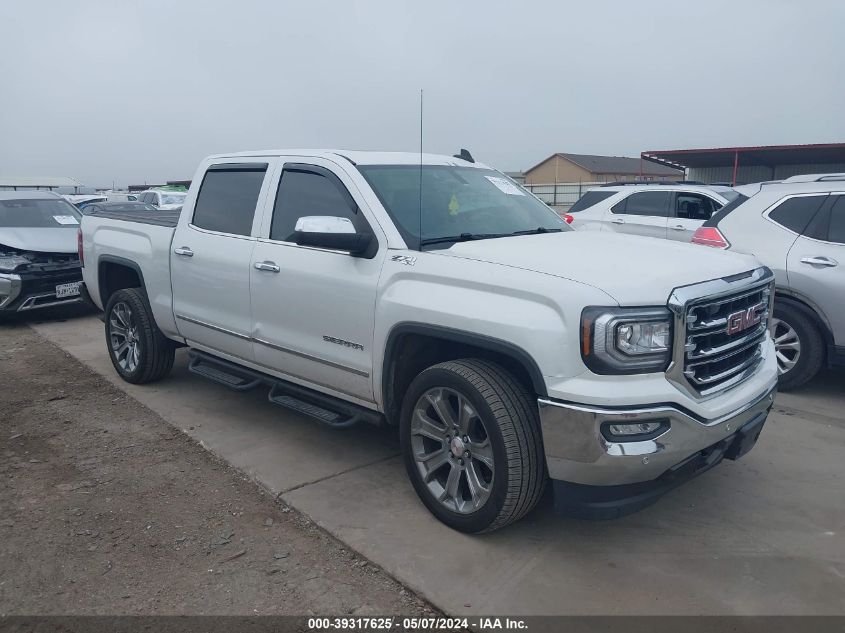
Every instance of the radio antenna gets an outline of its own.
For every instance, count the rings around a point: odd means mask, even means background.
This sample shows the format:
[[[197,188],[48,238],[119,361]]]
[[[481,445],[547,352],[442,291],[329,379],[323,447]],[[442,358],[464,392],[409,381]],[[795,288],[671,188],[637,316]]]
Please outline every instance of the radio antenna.
[[[419,143],[420,151],[419,176],[419,243],[419,250],[422,251],[422,195],[423,173],[423,89],[420,89],[420,139]]]

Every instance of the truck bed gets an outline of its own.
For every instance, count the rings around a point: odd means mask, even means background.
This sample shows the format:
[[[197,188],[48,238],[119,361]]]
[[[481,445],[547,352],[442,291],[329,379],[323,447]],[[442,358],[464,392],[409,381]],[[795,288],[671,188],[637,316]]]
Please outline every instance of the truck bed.
[[[174,228],[177,226],[181,211],[181,209],[177,210],[170,210],[127,212],[120,212],[114,211],[110,212],[104,211],[87,214],[92,217],[106,218],[159,226]]]

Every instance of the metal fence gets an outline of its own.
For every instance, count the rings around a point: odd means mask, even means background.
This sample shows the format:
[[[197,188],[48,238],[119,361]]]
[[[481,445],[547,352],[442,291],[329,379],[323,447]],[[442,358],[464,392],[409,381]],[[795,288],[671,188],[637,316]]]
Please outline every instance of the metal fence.
[[[544,202],[562,211],[566,211],[580,199],[583,194],[587,191],[603,184],[602,182],[579,182],[577,183],[537,184],[524,184],[523,186],[539,198]]]

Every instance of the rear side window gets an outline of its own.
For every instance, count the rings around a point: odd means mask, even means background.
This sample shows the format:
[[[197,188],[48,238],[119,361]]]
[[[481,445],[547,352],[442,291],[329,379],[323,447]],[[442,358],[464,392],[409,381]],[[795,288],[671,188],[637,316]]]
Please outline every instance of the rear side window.
[[[568,213],[575,213],[591,207],[615,195],[618,191],[604,191],[592,190],[586,192],[568,211]]]
[[[711,216],[709,220],[705,221],[703,225],[705,227],[715,227],[723,219],[735,209],[744,203],[750,197],[734,192],[737,195],[731,199],[728,203]]]
[[[767,214],[770,219],[785,228],[798,234],[802,235],[828,195],[801,196],[788,198]]]
[[[236,164],[216,165],[209,168],[204,177],[199,191],[192,221],[194,226],[212,231],[246,236],[250,235],[259,194],[267,168],[267,163]]]
[[[836,201],[831,209],[830,221],[828,233],[828,241],[841,244],[845,244],[845,196],[840,195]]]
[[[612,212],[616,214],[621,214],[664,217],[668,215],[669,202],[673,193],[664,191],[648,191],[635,193],[629,196],[612,207]]]
[[[327,216],[348,218],[357,231],[362,232],[367,224],[358,212],[358,208],[345,186],[329,171],[317,166],[285,168],[278,188],[271,227],[270,239],[282,241],[294,241],[295,227],[298,219],[308,216]]]

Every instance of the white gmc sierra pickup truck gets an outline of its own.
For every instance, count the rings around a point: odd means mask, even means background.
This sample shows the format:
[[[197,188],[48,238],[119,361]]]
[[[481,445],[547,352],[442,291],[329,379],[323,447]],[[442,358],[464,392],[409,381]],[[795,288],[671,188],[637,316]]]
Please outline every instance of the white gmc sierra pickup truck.
[[[647,238],[573,231],[549,208],[499,172],[462,157],[397,153],[283,150],[211,156],[200,164],[181,212],[95,213],[83,217],[80,233],[85,295],[104,312],[106,345],[116,371],[128,382],[143,383],[163,378],[172,367],[175,347],[189,347],[190,370],[238,391],[269,386],[269,400],[340,429],[362,421],[398,426],[408,474],[424,505],[445,524],[465,532],[491,531],[521,518],[538,502],[547,479],[552,479],[556,508],[577,516],[613,518],[647,505],[663,492],[727,458],[735,460],[753,447],[772,405],[778,375],[768,326],[774,275],[751,257]]]

